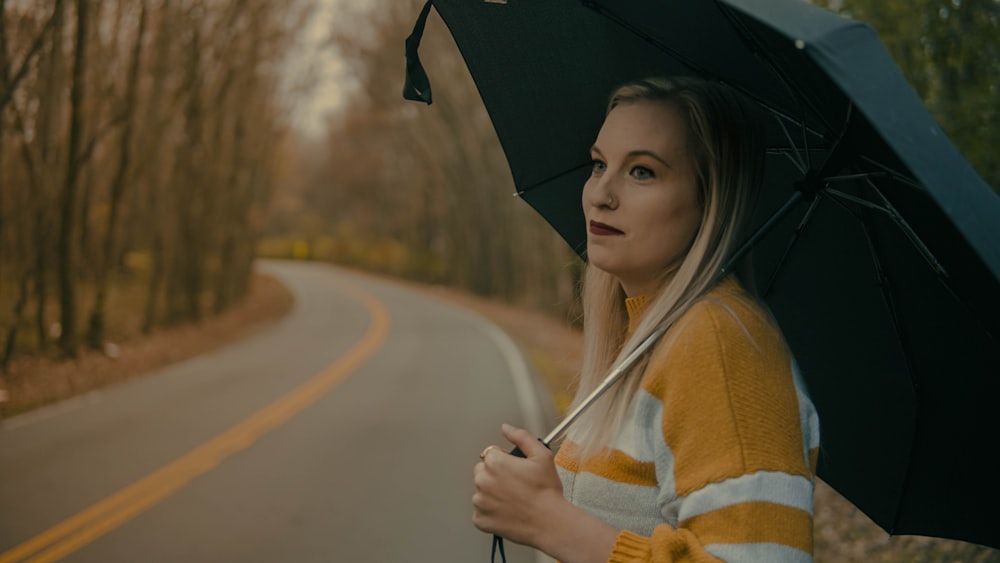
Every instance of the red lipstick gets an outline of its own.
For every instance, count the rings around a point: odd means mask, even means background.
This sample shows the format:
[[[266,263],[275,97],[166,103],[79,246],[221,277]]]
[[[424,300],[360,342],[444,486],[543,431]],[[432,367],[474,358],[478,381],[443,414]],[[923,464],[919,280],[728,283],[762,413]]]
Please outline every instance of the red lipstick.
[[[590,221],[589,228],[590,233],[596,235],[603,236],[620,235],[624,234],[623,231],[608,225],[595,221]]]

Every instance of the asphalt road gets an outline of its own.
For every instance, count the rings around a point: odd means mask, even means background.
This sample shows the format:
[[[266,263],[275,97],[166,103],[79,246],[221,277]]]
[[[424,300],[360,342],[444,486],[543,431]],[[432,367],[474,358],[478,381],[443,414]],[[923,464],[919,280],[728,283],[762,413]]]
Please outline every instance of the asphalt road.
[[[399,286],[318,264],[266,262],[259,267],[281,278],[295,294],[295,307],[285,319],[226,349],[187,361],[120,385],[6,421],[0,427],[0,561],[143,562],[206,562],[349,561],[354,562],[489,561],[490,538],[471,526],[471,470],[483,445],[502,442],[498,427],[505,420],[543,434],[552,420],[542,413],[524,364],[507,337],[481,318],[449,304]],[[512,563],[535,561],[533,552],[510,544],[507,559]]]

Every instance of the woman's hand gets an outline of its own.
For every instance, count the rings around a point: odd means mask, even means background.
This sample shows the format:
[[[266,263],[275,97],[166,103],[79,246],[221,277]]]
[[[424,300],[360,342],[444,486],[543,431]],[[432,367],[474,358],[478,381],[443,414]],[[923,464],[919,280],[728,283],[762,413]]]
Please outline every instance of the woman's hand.
[[[563,497],[561,483],[555,468],[553,453],[528,431],[505,424],[502,428],[503,436],[521,450],[527,458],[519,458],[493,447],[488,449],[482,461],[475,466],[474,477],[476,492],[473,497],[473,523],[480,530],[498,535],[518,543],[539,547],[537,540],[546,533],[546,525],[567,501]]]
[[[473,497],[473,523],[479,529],[540,550],[555,558],[568,563],[587,562],[604,563],[611,552],[620,531],[564,499],[561,482],[555,467],[553,453],[529,432],[505,424],[502,429],[504,436],[524,453],[526,458],[514,457],[495,447],[488,448],[481,462],[474,467],[474,479],[476,491]]]

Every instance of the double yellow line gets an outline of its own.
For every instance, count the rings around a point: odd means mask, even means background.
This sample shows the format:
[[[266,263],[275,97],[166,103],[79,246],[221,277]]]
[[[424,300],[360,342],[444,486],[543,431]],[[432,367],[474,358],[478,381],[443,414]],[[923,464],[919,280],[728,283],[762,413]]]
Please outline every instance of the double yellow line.
[[[265,434],[284,423],[323,396],[357,369],[380,348],[388,334],[390,322],[386,308],[377,300],[368,294],[352,288],[344,290],[363,304],[371,316],[371,323],[362,339],[344,355],[321,372],[287,394],[218,436],[150,475],[60,523],[46,531],[0,555],[0,563],[27,561],[35,563],[56,561],[88,544],[176,492],[197,477],[211,470],[231,455],[248,447]]]

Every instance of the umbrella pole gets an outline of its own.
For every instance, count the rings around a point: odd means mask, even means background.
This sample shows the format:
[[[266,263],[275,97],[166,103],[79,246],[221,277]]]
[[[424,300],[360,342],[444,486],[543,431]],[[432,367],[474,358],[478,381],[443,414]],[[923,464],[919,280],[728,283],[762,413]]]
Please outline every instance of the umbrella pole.
[[[736,268],[740,261],[761,239],[800,202],[806,199],[806,195],[800,190],[796,190],[780,209],[771,216],[762,226],[758,228],[744,244],[735,252],[721,269],[719,273],[721,277],[731,272]]]
[[[542,441],[547,446],[562,436],[566,430],[584,411],[607,391],[668,329],[669,325],[658,328],[644,340],[621,362],[613,368],[598,387],[593,391],[558,424]]]

